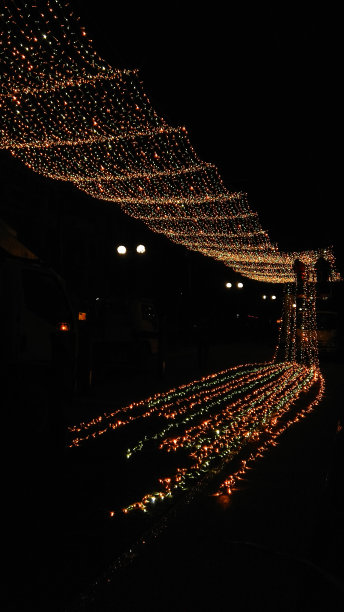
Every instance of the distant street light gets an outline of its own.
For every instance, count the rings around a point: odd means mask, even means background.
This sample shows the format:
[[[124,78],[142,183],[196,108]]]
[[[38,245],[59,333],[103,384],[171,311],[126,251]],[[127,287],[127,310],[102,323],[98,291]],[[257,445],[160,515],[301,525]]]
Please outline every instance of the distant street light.
[[[243,288],[243,283],[242,282],[238,282],[237,284],[237,288],[239,288],[239,289]]]
[[[271,298],[272,300],[276,300],[276,298],[277,300],[276,295],[272,295]]]
[[[121,255],[125,255],[127,251],[126,247],[123,245],[119,245],[117,248],[117,253]]]
[[[267,296],[266,295],[262,295],[262,299],[265,300],[267,299]]]
[[[146,249],[144,245],[143,244],[139,244],[136,248],[136,252],[139,254],[142,254],[146,252]]]
[[[228,282],[227,281],[225,285],[226,287],[227,288],[232,288],[232,283]]]

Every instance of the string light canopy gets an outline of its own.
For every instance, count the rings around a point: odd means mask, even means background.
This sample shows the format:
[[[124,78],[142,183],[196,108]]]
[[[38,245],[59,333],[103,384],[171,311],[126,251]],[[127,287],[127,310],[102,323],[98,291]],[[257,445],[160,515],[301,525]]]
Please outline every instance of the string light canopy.
[[[151,230],[165,235],[174,242],[222,262],[241,274],[255,280],[276,283],[294,283],[293,261],[298,257],[312,274],[320,252],[282,253],[261,226],[257,213],[251,210],[245,194],[230,192],[225,186],[215,166],[200,159],[191,144],[185,127],[172,127],[156,113],[144,91],[137,71],[114,69],[98,55],[73,12],[71,4],[65,0],[37,0],[33,2],[5,0],[0,10],[3,77],[1,81],[0,104],[3,120],[0,132],[0,146],[36,172],[56,180],[67,181],[93,197],[115,203],[127,214],[146,223]],[[332,281],[337,279],[332,251],[328,250],[326,256],[332,267]]]

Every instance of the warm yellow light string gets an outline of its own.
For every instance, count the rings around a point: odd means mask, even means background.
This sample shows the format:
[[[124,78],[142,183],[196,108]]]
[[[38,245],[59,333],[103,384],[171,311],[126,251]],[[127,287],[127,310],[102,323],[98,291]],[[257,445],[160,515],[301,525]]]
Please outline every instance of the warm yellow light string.
[[[199,159],[190,142],[185,127],[171,127],[154,110],[143,89],[136,71],[114,69],[95,52],[84,30],[73,15],[71,4],[57,0],[39,0],[35,3],[5,0],[0,13],[3,30],[1,41],[5,77],[1,81],[0,105],[3,118],[0,140],[0,146],[8,150],[35,171],[54,179],[69,181],[93,197],[117,203],[128,214],[145,222],[154,232],[163,233],[172,241],[220,261],[246,276],[261,281],[284,283],[294,281],[292,266],[297,256],[311,269],[320,255],[317,251],[282,254],[262,228],[257,215],[250,210],[245,194],[231,193],[225,187],[215,167]],[[336,277],[333,254],[329,251],[327,255],[332,265],[332,277]]]

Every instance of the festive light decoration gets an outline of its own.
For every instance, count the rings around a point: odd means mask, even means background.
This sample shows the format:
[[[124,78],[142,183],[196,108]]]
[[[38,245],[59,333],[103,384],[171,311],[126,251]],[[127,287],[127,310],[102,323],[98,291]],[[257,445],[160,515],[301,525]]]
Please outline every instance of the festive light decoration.
[[[231,458],[238,456],[248,447],[250,460],[262,453],[290,424],[300,418],[300,412],[293,413],[292,408],[300,394],[312,391],[316,394],[312,403],[306,406],[308,412],[323,395],[323,381],[319,369],[290,362],[276,363],[270,362],[265,364],[240,366],[207,376],[202,379],[136,403],[70,428],[71,439],[70,446],[77,446],[136,420],[152,419],[160,421],[155,432],[146,435],[133,447],[127,450],[127,459],[133,461],[137,455],[145,454],[147,446],[151,454],[154,447],[157,455],[184,451],[182,463],[171,472],[158,479],[157,488],[145,494],[143,498],[121,509],[125,513],[137,509],[146,511],[156,503],[184,491],[188,491],[205,477],[219,473]],[[109,509],[109,517],[116,516],[118,509]],[[223,486],[228,489],[228,477]]]
[[[214,164],[202,162],[192,147],[185,127],[171,127],[154,110],[142,87],[137,71],[114,69],[98,56],[73,14],[70,3],[61,0],[38,0],[34,2],[6,0],[0,6],[2,80],[0,92],[0,109],[3,119],[0,131],[0,146],[36,172],[56,180],[68,181],[93,197],[115,203],[127,214],[146,223],[149,228],[188,248],[220,261],[245,276],[260,281],[285,284],[284,308],[279,341],[273,361],[267,364],[238,366],[130,405],[69,429],[72,448],[136,421],[158,419],[159,425],[154,433],[147,434],[126,452],[128,460],[135,461],[152,443],[158,455],[174,454],[177,466],[156,482],[156,488],[121,509],[125,514],[134,509],[147,510],[155,503],[192,488],[205,479],[220,474],[230,459],[248,453],[238,469],[227,476],[220,490],[230,493],[236,481],[247,468],[247,463],[260,455],[291,425],[313,408],[322,397],[324,384],[318,365],[315,310],[316,263],[322,253],[331,264],[331,281],[339,279],[332,250],[282,254],[261,226],[257,214],[251,210],[245,194],[228,192]],[[303,293],[297,297],[294,264],[298,258],[304,266]],[[293,410],[297,400],[305,392],[313,397],[300,412]],[[109,516],[115,516],[118,510],[110,509]]]
[[[158,456],[157,464],[162,465],[165,454],[174,453],[181,459],[176,460],[175,468],[157,479],[156,488],[147,492],[143,497],[119,509],[109,509],[109,517],[113,518],[120,512],[127,513],[134,510],[148,511],[159,501],[164,501],[176,495],[198,489],[206,481],[220,475],[232,459],[240,457],[240,468],[234,468],[226,477],[215,495],[231,494],[233,487],[246,471],[251,463],[271,447],[286,429],[301,419],[318,404],[324,394],[324,381],[319,368],[316,334],[316,295],[314,282],[304,282],[302,287],[303,293],[297,296],[297,284],[286,284],[279,339],[272,362],[262,364],[248,364],[234,367],[141,401],[116,410],[70,428],[71,440],[68,446],[75,447],[133,422],[148,420],[150,427],[144,426],[145,435],[126,451],[126,458],[132,461],[142,454],[156,452]],[[296,401],[307,394],[307,398],[299,409],[295,410]]]
[[[285,286],[281,324],[279,338],[274,357],[277,360],[281,360],[297,362],[316,367],[319,367],[319,359],[317,337],[316,304],[316,286],[314,282],[304,284],[304,293],[299,299],[299,306],[297,309],[296,284],[289,284]]]
[[[325,387],[324,379],[319,371],[319,389],[317,394],[313,401],[298,411],[294,417],[286,420],[284,424],[279,423],[277,419],[272,421],[270,426],[267,430],[269,436],[266,441],[251,452],[247,459],[243,459],[239,468],[231,473],[222,483],[215,495],[219,496],[223,494],[230,495],[234,490],[235,485],[240,481],[251,466],[251,463],[263,455],[271,446],[275,446],[277,444],[276,440],[291,426],[307,416],[321,400],[323,396]]]
[[[175,418],[177,414],[182,414],[188,411],[188,398],[197,392],[197,396],[201,402],[205,394],[210,393],[213,388],[222,389],[222,393],[231,389],[234,381],[237,377],[237,370],[241,371],[241,376],[248,376],[248,380],[254,378],[256,370],[260,371],[263,366],[255,366],[250,364],[246,366],[239,366],[203,377],[200,381],[193,382],[154,396],[142,401],[133,403],[128,406],[103,415],[89,421],[69,428],[70,433],[78,435],[70,442],[70,447],[79,445],[83,442],[101,435],[119,427],[126,425],[134,420],[141,419],[157,415],[168,420]],[[270,363],[265,368],[270,369]]]
[[[324,394],[324,381],[319,368],[316,338],[315,283],[304,282],[302,295],[297,297],[297,283],[285,285],[284,307],[278,344],[272,361],[264,364],[246,364],[206,376],[201,379],[116,410],[70,428],[70,447],[75,447],[136,421],[147,421],[148,425],[143,426],[144,436],[126,451],[127,460],[134,461],[144,453],[157,453],[157,464],[161,465],[166,454],[173,453],[177,456],[175,468],[157,479],[156,488],[147,492],[143,497],[121,508],[109,509],[108,517],[112,518],[120,512],[127,513],[134,510],[148,511],[154,507],[158,501],[163,501],[182,493],[188,494],[221,473],[232,459],[240,457],[240,467],[233,469],[225,479],[215,495],[229,495],[251,463],[271,447],[286,429],[301,419],[318,404]],[[307,394],[307,398],[299,409],[295,410],[296,401]],[[297,298],[300,305],[295,308]]]
[[[319,256],[317,251],[282,254],[261,227],[257,214],[250,209],[245,194],[230,193],[225,187],[215,166],[199,159],[190,142],[185,127],[171,127],[155,112],[140,83],[137,71],[113,69],[94,51],[85,31],[74,17],[71,4],[57,0],[38,0],[34,2],[6,0],[2,5],[0,14],[3,30],[1,40],[4,77],[1,82],[0,104],[3,121],[0,134],[0,145],[35,171],[56,180],[70,181],[78,188],[94,197],[116,203],[128,214],[145,222],[154,232],[163,233],[172,241],[220,261],[245,276],[261,281],[289,283],[294,281],[292,265],[298,257],[312,271]],[[327,257],[332,266],[332,279],[336,278],[333,254],[328,250]]]

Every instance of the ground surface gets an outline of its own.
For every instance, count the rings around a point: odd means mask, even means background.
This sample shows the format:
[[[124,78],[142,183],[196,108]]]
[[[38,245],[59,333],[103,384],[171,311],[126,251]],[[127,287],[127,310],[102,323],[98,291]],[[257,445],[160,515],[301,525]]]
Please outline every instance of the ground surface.
[[[25,540],[21,559],[34,560],[32,573],[19,564],[18,582],[28,583],[20,598],[12,598],[9,610],[27,610],[29,601],[34,600],[36,609],[99,612],[118,609],[184,610],[211,609],[223,606],[235,610],[250,610],[254,607],[271,610],[336,610],[342,608],[344,595],[343,576],[343,512],[342,495],[343,463],[336,429],[338,417],[342,412],[342,362],[326,360],[322,365],[327,387],[325,398],[312,414],[282,435],[279,444],[257,462],[231,497],[212,497],[206,489],[187,504],[181,503],[162,520],[141,519],[109,524],[103,513],[106,496],[122,481],[116,468],[116,453],[109,450],[109,445],[100,442],[93,453],[83,452],[65,456],[63,470],[56,469],[57,488],[51,496],[56,506],[47,517],[47,495],[37,495],[42,503],[34,533]],[[95,387],[91,396],[82,398],[71,406],[71,422],[82,416],[87,417],[128,401],[145,397],[158,387],[162,390],[196,378],[207,371],[216,371],[233,364],[269,360],[272,347],[239,345],[211,347],[207,362],[200,370],[194,349],[185,349],[170,355],[165,379],[159,380],[146,374],[116,378],[107,377]],[[30,555],[27,549],[42,538],[43,529],[45,534],[40,555]],[[147,533],[146,544],[135,545],[143,533]],[[134,552],[123,558],[119,553],[130,549]]]

